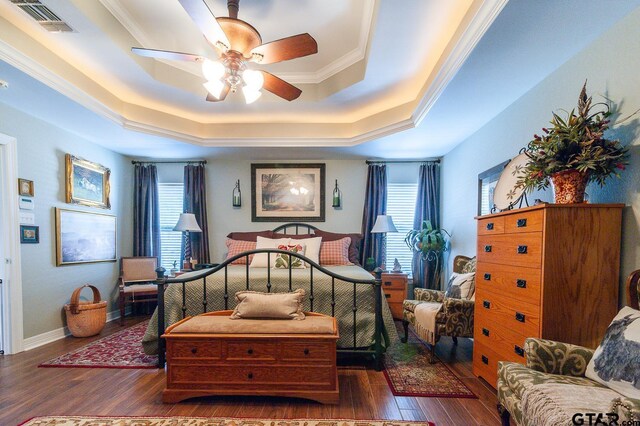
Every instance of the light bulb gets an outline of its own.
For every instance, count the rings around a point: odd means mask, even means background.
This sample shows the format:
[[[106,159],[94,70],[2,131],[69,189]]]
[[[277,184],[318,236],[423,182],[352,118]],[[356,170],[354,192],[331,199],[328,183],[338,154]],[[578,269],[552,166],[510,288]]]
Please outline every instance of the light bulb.
[[[225,72],[225,67],[222,63],[209,60],[210,59],[205,59],[202,65],[202,72],[204,76],[208,81],[212,81],[219,80],[224,76]]]
[[[262,94],[259,90],[253,89],[247,86],[246,86],[242,88],[243,93],[245,98],[246,104],[250,104],[254,102],[258,99],[259,99]]]
[[[250,69],[246,69],[243,74],[243,79],[245,83],[246,87],[257,91],[261,89],[264,83],[264,78],[263,74],[259,71],[254,70]]]
[[[203,84],[203,85],[211,95],[217,99],[219,99],[221,95],[223,88],[224,90],[225,84],[220,80],[216,80],[212,81],[209,81]]]

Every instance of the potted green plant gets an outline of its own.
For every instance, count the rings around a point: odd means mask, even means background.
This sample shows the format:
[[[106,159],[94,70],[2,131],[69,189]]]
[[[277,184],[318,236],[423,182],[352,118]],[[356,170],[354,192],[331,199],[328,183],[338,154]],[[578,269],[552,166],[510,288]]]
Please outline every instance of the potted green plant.
[[[449,243],[451,236],[446,230],[439,228],[435,228],[429,220],[422,222],[421,228],[416,230],[412,230],[408,232],[405,238],[405,242],[410,249],[416,253],[420,253],[423,259],[434,264],[434,283],[439,286],[443,263],[443,254],[449,250]]]
[[[608,104],[602,102],[593,104],[591,96],[586,95],[586,81],[579,96],[577,109],[570,110],[564,119],[558,113],[553,113],[551,127],[542,129],[543,135],[535,135],[524,150],[529,160],[527,164],[516,172],[520,175],[517,186],[528,191],[547,188],[550,180],[553,185],[555,202],[562,204],[583,202],[586,187],[589,182],[597,182],[601,187],[611,175],[619,176],[619,171],[624,170],[628,156],[626,148],[622,146],[618,140],[607,139],[603,134],[609,129],[611,112]]]

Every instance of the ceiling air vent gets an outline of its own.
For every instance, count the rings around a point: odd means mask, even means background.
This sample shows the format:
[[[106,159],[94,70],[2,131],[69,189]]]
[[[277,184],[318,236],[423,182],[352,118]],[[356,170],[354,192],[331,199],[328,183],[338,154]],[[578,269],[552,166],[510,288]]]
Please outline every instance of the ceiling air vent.
[[[21,9],[48,31],[53,32],[73,32],[73,29],[45,5],[43,5],[39,0],[9,0]]]

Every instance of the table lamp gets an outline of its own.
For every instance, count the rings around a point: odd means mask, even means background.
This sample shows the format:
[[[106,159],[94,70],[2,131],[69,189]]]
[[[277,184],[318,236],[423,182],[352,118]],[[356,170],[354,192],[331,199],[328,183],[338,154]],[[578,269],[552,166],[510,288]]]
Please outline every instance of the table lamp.
[[[383,234],[382,243],[382,253],[386,256],[386,234],[390,232],[397,233],[398,231],[393,222],[392,216],[386,215],[378,215],[375,223],[370,233],[378,233]]]
[[[179,219],[177,223],[173,229],[173,231],[177,231],[184,232],[185,236],[184,256],[183,269],[189,270],[192,269],[190,256],[191,252],[190,247],[190,241],[189,232],[202,232],[193,213],[181,213]],[[188,260],[187,255],[189,255],[189,259]]]

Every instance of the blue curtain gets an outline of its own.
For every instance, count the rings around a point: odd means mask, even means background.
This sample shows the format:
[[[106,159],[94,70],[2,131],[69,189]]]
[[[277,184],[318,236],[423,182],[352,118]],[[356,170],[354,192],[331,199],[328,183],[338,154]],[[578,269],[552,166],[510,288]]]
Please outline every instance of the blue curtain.
[[[378,215],[382,215],[386,213],[387,197],[387,182],[386,165],[382,164],[370,164],[368,167],[368,173],[367,182],[365,190],[365,201],[363,213],[362,230],[364,237],[362,244],[361,257],[361,264],[365,265],[366,259],[370,257],[374,259],[377,266],[381,266],[385,261],[385,254],[383,250],[383,242],[384,234],[373,234],[370,232],[374,225]]]
[[[429,220],[435,228],[440,228],[440,163],[432,162],[421,164],[419,171],[419,175],[418,188],[414,218],[414,229],[420,229],[422,225],[423,221]],[[434,289],[440,289],[440,283],[436,282],[435,266],[435,262],[424,260],[420,253],[414,253],[412,265],[413,281],[415,287],[420,287]]]
[[[151,164],[136,164],[134,168],[134,204],[133,208],[134,212],[133,229],[133,256],[153,256],[158,258],[158,265],[161,264],[161,253],[158,186],[157,170],[155,165]]]
[[[201,233],[193,232],[189,232],[189,240],[186,242],[183,252],[187,258],[192,257],[200,263],[209,263],[210,261],[206,200],[205,169],[204,164],[190,164],[184,167],[184,194],[183,211],[186,213],[194,213],[196,220],[202,231]]]

